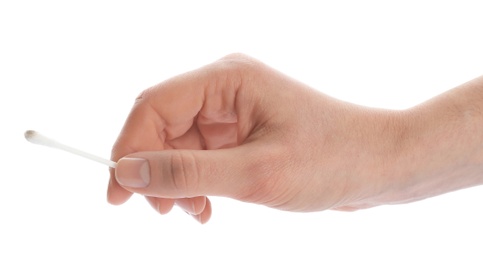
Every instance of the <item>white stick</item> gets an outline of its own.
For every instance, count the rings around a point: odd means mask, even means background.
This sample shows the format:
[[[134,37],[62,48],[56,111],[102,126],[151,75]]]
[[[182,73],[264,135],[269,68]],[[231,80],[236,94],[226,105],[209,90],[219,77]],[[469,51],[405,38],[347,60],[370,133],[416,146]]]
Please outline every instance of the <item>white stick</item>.
[[[116,168],[117,163],[97,156],[80,150],[66,145],[45,136],[33,130],[29,130],[24,133],[26,139],[30,142],[36,144],[42,145],[66,151],[80,156],[103,164],[108,166],[112,168]]]

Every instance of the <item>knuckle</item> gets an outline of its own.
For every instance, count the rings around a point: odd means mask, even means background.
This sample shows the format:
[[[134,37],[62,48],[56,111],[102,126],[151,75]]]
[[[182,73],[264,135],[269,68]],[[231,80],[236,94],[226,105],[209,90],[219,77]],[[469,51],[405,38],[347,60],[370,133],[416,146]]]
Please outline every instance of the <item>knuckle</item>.
[[[242,53],[232,53],[227,55],[220,59],[223,60],[241,61],[244,60],[250,60],[254,59],[249,56]]]
[[[259,153],[251,160],[248,166],[247,172],[249,172],[250,183],[246,192],[247,196],[243,199],[250,201],[259,203],[270,204],[273,199],[276,198],[282,189],[281,188],[286,180],[287,175],[290,171],[288,161],[288,154],[283,147],[273,147],[273,146],[261,153]]]
[[[135,98],[134,104],[136,105],[139,105],[147,102],[149,99],[153,94],[154,87],[150,87],[145,89]]]
[[[193,153],[187,152],[173,151],[170,162],[170,172],[172,183],[172,187],[175,193],[181,195],[185,197],[190,197],[196,194],[198,188],[199,180],[199,172],[197,164]]]
[[[244,85],[244,82],[249,82],[255,78],[258,72],[261,67],[259,62],[252,58],[243,54],[238,53],[234,53],[226,56],[213,63],[212,69],[213,77],[211,78],[216,79],[213,85],[226,88],[226,86],[234,86],[239,87]]]
[[[219,69],[221,69],[229,73],[231,72],[240,73],[240,71],[248,71],[254,67],[257,62],[254,58],[248,56],[240,53],[233,53],[221,58],[217,64],[220,64]]]

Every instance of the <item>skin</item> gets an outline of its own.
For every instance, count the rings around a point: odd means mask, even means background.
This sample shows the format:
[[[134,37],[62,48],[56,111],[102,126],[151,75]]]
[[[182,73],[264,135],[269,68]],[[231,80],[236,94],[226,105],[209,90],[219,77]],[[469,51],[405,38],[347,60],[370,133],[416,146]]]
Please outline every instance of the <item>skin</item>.
[[[329,97],[283,74],[252,58],[239,54],[232,54],[201,68],[172,78],[146,90],[138,97],[113,148],[111,159],[119,162],[116,171],[112,170],[108,190],[108,201],[116,205],[124,203],[134,193],[142,194],[160,214],[168,213],[174,205],[178,205],[200,222],[205,223],[209,220],[212,210],[208,196],[222,196],[283,210],[305,212],[331,209],[349,211],[389,204],[407,203],[483,183],[483,83],[483,77],[475,79],[413,108],[401,111],[384,110],[359,106]],[[139,177],[141,168],[145,169],[144,182]]]

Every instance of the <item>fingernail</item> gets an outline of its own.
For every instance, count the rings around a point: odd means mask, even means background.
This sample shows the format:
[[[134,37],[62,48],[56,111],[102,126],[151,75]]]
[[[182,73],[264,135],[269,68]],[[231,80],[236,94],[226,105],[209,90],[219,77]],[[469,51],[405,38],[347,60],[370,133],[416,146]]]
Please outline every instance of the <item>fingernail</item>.
[[[195,206],[193,200],[184,198],[186,199],[180,199],[176,201],[176,204],[186,212],[191,215],[195,214],[196,213]]]
[[[201,224],[204,224],[202,220],[201,214],[196,215],[192,214],[187,211],[184,212],[192,217]]]
[[[123,158],[118,161],[115,173],[116,179],[120,185],[130,187],[136,188],[140,188],[147,187],[150,181],[150,171],[149,162],[142,158]]]
[[[193,200],[189,201],[192,203],[190,203],[191,205],[191,209],[194,214],[196,211],[195,204],[194,206],[194,201]]]

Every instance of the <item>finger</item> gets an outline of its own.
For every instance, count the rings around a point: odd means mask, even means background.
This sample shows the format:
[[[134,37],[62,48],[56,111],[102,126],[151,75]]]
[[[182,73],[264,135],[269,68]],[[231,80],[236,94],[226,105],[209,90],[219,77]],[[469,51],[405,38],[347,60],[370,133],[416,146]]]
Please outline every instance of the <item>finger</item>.
[[[204,196],[192,198],[186,198],[174,200],[175,199],[168,199],[152,197],[146,196],[145,198],[154,209],[159,213],[163,215],[169,213],[175,204],[181,207],[187,214],[191,215],[194,219],[203,224],[207,222],[210,218],[212,213],[211,204],[208,198],[204,197]]]
[[[207,223],[210,219],[212,214],[212,208],[210,200],[207,197],[206,202],[206,204],[204,209],[200,214],[196,215],[191,215],[193,218],[202,224],[203,224]]]
[[[120,205],[127,201],[132,195],[132,192],[129,191],[121,187],[116,180],[114,174],[114,170],[111,170],[110,176],[107,193],[107,198],[108,202],[114,205]]]
[[[176,206],[177,205],[181,208],[188,213],[192,215],[198,215],[202,213],[205,210],[207,197],[203,196],[197,196],[199,197],[189,198],[185,198],[177,199],[175,202]]]
[[[153,197],[145,196],[146,199],[153,208],[154,209],[159,213],[163,215],[169,213],[173,207],[175,202],[173,199],[168,199]]]
[[[141,152],[130,155],[119,160],[115,175],[118,182],[127,190],[149,196],[168,198],[188,198],[211,195],[231,197],[237,199],[242,198],[254,190],[258,189],[260,184],[264,184],[269,177],[271,172],[275,167],[270,167],[276,162],[274,158],[280,159],[277,149],[266,146],[261,148],[255,145],[247,144],[233,148],[207,151],[189,150],[171,150],[152,152]]]
[[[210,220],[212,212],[212,209],[210,200],[207,197],[205,207],[202,212],[196,215],[188,214],[194,218],[194,219],[202,224],[204,224]]]
[[[149,122],[156,117],[151,110],[144,106],[137,104],[135,104],[126,122],[125,126],[121,132],[112,150],[111,156],[111,160],[117,162],[119,159],[127,154],[145,150],[160,150],[164,149],[163,141],[158,139],[155,127]],[[126,190],[119,185],[114,175],[114,169],[110,168],[110,179],[108,189],[108,194],[107,198],[109,203],[116,205],[122,204],[131,197],[132,193]],[[142,126],[144,132],[140,132],[141,128],[132,129],[131,125]]]

